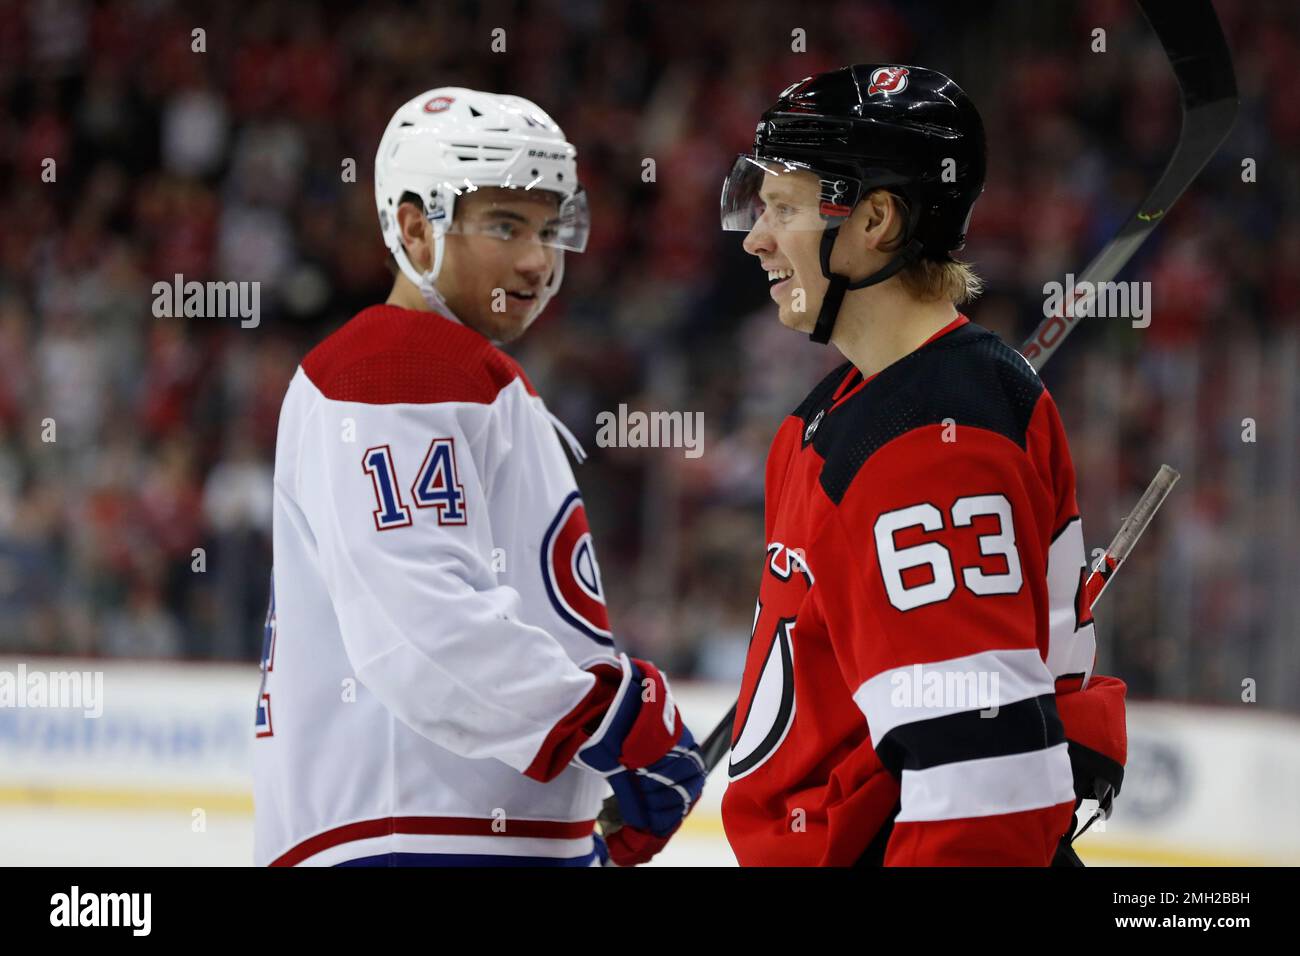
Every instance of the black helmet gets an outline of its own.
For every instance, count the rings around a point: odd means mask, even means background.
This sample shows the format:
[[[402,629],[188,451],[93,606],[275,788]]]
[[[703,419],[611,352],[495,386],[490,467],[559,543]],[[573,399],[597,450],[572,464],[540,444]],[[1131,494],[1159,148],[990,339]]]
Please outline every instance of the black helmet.
[[[785,89],[757,125],[753,154],[741,154],[723,187],[722,228],[748,231],[763,211],[757,194],[766,174],[799,171],[816,173],[820,184],[821,267],[830,282],[812,339],[828,342],[844,291],[882,282],[919,257],[947,260],[950,253],[962,248],[973,205],[983,189],[986,170],[985,135],[977,109],[960,87],[946,75],[922,67],[869,64],[851,66],[809,77]],[[901,251],[889,264],[871,276],[854,283],[830,271],[830,254],[839,228],[862,197],[881,186],[905,199],[908,211]]]

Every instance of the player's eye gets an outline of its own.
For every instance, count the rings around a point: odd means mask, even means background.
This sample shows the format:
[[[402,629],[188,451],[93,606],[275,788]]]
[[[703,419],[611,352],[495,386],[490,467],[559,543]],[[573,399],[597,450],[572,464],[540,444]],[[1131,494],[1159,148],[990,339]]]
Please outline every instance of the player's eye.
[[[542,242],[549,242],[553,241],[559,237],[560,231],[559,225],[549,224],[540,229],[539,236]]]
[[[483,230],[483,234],[502,240],[510,240],[514,238],[516,234],[516,227],[514,223],[499,220],[490,223],[485,226]]]

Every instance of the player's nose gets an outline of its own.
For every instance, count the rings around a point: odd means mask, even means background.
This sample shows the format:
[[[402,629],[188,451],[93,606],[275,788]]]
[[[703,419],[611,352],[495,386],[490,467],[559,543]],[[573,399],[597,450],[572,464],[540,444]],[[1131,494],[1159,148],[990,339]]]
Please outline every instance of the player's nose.
[[[554,252],[539,243],[530,243],[526,250],[515,263],[516,270],[523,276],[534,282],[549,272]]]
[[[775,247],[771,234],[765,229],[760,228],[761,223],[757,223],[747,234],[742,244],[745,251],[752,255],[759,256],[775,251]]]

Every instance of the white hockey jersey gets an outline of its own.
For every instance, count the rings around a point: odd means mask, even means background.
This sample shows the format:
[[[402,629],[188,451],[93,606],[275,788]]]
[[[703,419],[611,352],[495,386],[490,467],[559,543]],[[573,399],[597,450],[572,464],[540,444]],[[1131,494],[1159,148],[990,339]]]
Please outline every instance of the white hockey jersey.
[[[275,461],[273,586],[264,646],[255,743],[255,860],[260,865],[592,864],[594,820],[608,788],[601,777],[569,763],[614,693],[583,668],[616,661],[596,559],[581,498],[549,412],[516,363],[477,333],[441,315],[384,305],[366,309],[313,350],[295,373],[281,410]]]

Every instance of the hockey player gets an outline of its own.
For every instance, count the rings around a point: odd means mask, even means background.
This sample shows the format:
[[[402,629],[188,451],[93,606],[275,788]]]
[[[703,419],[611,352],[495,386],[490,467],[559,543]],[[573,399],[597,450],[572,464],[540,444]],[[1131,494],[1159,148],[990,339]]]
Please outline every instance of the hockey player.
[[[395,112],[375,157],[375,192],[382,233],[397,270],[389,301],[364,310],[307,354],[289,386],[280,417],[275,464],[274,577],[265,641],[255,749],[256,862],[273,865],[590,865],[604,858],[594,821],[609,784],[625,824],[610,840],[607,853],[621,866],[646,861],[665,844],[701,793],[704,765],[659,670],[616,651],[586,513],[556,430],[579,456],[577,443],[549,412],[518,365],[494,345],[520,336],[560,286],[565,252],[585,249],[588,209],[577,175],[574,148],[549,116],[527,99],[444,87],[417,96]]]
[[[1125,751],[1122,682],[1094,676],[1094,627],[1082,585],[1086,570],[1073,467],[1057,409],[1034,371],[1018,353],[956,311],[979,290],[976,275],[949,255],[960,248],[985,176],[985,141],[978,112],[962,90],[943,74],[913,66],[858,65],[810,77],[785,90],[758,123],[753,153],[739,156],[722,189],[722,228],[748,232],[743,244],[767,273],[782,324],[837,347],[848,360],[817,386],[779,428],[766,463],[766,542],[755,622],[736,717],[723,817],[729,840],[741,864],[1048,865],[1067,849],[1077,799],[1117,793]]]

